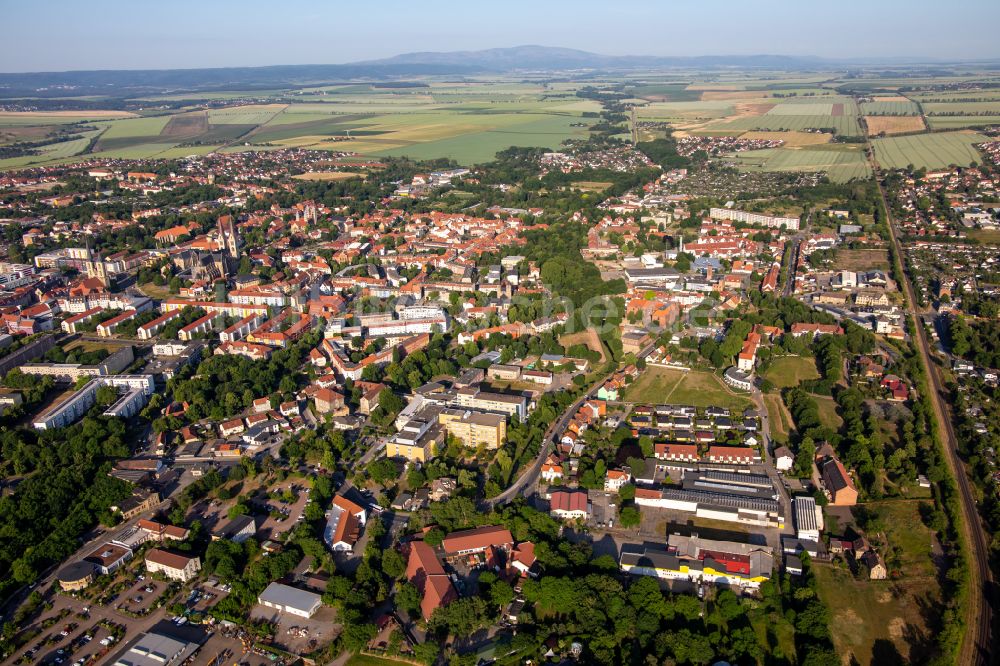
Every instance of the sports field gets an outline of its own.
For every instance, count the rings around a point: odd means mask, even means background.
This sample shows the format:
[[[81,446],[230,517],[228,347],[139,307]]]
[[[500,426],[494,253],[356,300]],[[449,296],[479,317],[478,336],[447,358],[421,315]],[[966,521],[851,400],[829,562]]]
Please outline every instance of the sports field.
[[[631,402],[663,404],[682,404],[700,407],[718,406],[740,411],[751,405],[751,401],[743,394],[736,394],[715,375],[706,371],[693,370],[688,372],[660,367],[648,367],[635,382],[626,389],[625,400]]]
[[[805,172],[824,171],[833,182],[847,182],[853,179],[862,179],[870,177],[871,171],[860,144],[828,144],[795,148],[782,148],[747,151],[730,156],[740,170],[748,171]]]
[[[978,133],[966,131],[957,131],[895,137],[879,138],[872,141],[875,157],[882,168],[903,169],[910,165],[918,168],[939,169],[950,165],[967,166],[973,162],[980,163],[983,157],[973,145],[987,141],[986,137]]]
[[[763,378],[770,380],[778,388],[783,388],[796,386],[805,380],[820,378],[814,359],[810,357],[790,356],[782,356],[773,359]]]

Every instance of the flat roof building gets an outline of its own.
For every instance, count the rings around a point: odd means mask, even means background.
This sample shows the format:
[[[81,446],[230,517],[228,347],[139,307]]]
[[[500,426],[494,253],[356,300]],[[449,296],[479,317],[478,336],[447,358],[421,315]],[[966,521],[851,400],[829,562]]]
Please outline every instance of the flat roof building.
[[[319,609],[322,601],[320,595],[276,582],[272,582],[258,597],[258,602],[263,606],[277,610],[281,612],[305,618],[311,618]]]

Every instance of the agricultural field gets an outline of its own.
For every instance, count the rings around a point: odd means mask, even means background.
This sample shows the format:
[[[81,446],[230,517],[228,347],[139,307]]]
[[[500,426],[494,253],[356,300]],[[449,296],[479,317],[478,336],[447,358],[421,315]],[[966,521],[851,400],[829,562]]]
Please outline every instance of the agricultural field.
[[[877,136],[883,134],[895,134],[915,132],[920,132],[926,129],[924,123],[923,117],[918,115],[881,115],[877,116],[865,116],[864,119],[867,126],[869,136]]]
[[[59,111],[41,112],[16,112],[0,111],[0,128],[5,127],[69,124],[93,120],[104,120],[120,118],[132,118],[136,115],[128,112],[110,111],[99,111],[63,112]]]
[[[794,115],[783,113],[773,114],[769,112],[762,115],[749,115],[729,120],[716,121],[706,125],[704,129],[723,131],[734,133],[748,131],[800,131],[826,129],[832,129],[837,134],[845,136],[860,136],[861,132],[856,115]]]
[[[0,159],[0,169],[25,167],[73,157],[83,152],[91,142],[95,138],[101,134],[104,128],[96,126],[92,129],[79,132],[81,138],[72,140],[52,143],[38,148],[41,154]]]
[[[973,145],[987,141],[986,137],[978,133],[966,131],[957,131],[874,139],[872,143],[875,157],[883,168],[902,169],[912,165],[917,168],[937,169],[947,167],[952,164],[966,166],[974,162],[982,162],[982,156]]]
[[[637,109],[636,114],[638,119],[643,120],[671,122],[681,121],[686,122],[724,118],[732,115],[735,111],[732,103],[725,100],[714,100],[712,101],[661,102],[647,104]]]
[[[832,139],[833,135],[827,133],[811,132],[780,132],[752,131],[744,133],[740,136],[745,139],[768,140],[780,140],[784,142],[783,148],[787,148],[809,146],[829,143]]]
[[[860,104],[861,114],[869,116],[897,116],[920,115],[921,111],[919,105],[904,97],[880,98],[876,97],[872,102],[863,102]]]
[[[748,398],[733,392],[715,374],[705,371],[692,370],[687,372],[668,368],[648,367],[637,380],[626,389],[625,401],[662,404],[667,403],[693,405],[697,407],[719,406],[741,411],[752,404]]]
[[[141,158],[178,157],[220,150],[233,151],[294,147],[350,151],[373,157],[405,155],[420,159],[448,157],[467,165],[492,160],[497,152],[513,145],[556,148],[569,138],[585,138],[601,105],[596,102],[575,97],[576,85],[568,83],[547,85],[505,80],[474,82],[430,82],[410,88],[380,87],[376,84],[337,85],[293,91],[270,91],[284,99],[291,97],[296,103],[251,104],[206,110],[196,108],[205,99],[226,100],[268,96],[268,91],[252,93],[228,92],[166,96],[155,99],[190,100],[192,105],[175,113],[145,117],[101,111],[85,114],[0,114],[0,132],[5,127],[27,129],[7,132],[4,139],[16,140],[19,135],[46,136],[40,124],[66,124],[99,117],[104,132],[90,154],[100,157]],[[56,152],[0,163],[0,167],[53,162],[88,148],[85,144],[67,154],[68,145]],[[701,94],[685,92],[688,81],[666,83],[670,92],[695,101]]]
[[[751,151],[734,154],[728,157],[740,170],[747,171],[801,172],[825,172],[833,182],[847,182],[853,179],[862,179],[870,177],[871,171],[865,156],[863,148],[860,144],[828,144],[794,148],[786,147]]]
[[[922,105],[925,113],[932,116],[935,115],[1000,115],[1000,100],[993,101],[970,101],[939,103],[937,102],[929,102]]]
[[[278,104],[260,105],[213,109],[208,112],[208,116],[210,124],[262,125],[269,121],[288,105]]]
[[[1000,125],[1000,114],[995,115],[983,116],[967,116],[963,115],[953,116],[928,116],[927,121],[932,129],[959,129],[985,127],[993,125]]]

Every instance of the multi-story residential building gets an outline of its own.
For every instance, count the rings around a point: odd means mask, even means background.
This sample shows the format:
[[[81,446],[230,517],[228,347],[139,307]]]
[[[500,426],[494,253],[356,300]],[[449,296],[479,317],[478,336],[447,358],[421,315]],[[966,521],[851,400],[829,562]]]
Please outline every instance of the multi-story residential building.
[[[145,568],[150,573],[160,573],[172,580],[183,582],[188,582],[196,577],[201,568],[200,557],[182,554],[156,548],[148,551],[145,557]]]
[[[437,423],[428,420],[413,418],[386,443],[386,457],[400,457],[413,462],[425,462],[433,458],[438,447],[444,446],[446,439],[446,431],[444,427]]]
[[[464,446],[474,449],[483,446],[491,450],[499,448],[506,439],[506,417],[500,414],[446,408],[441,411],[438,417],[439,422],[447,431],[451,435],[459,439]]]

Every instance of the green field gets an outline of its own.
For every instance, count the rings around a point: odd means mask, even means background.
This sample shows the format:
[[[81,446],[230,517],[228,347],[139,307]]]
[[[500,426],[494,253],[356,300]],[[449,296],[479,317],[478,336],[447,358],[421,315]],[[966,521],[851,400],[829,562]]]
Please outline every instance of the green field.
[[[942,132],[937,133],[873,139],[872,143],[876,159],[883,168],[903,169],[910,165],[919,168],[937,169],[953,165],[966,166],[973,162],[982,162],[982,156],[973,146],[988,140],[985,136],[972,132]]]
[[[916,103],[908,101],[881,101],[877,100],[873,102],[863,102],[860,106],[862,115],[920,115],[920,108]]]
[[[837,403],[832,397],[826,396],[812,395],[817,404],[819,413],[819,418],[823,425],[833,430],[839,430],[843,423],[843,419],[837,412]]]
[[[354,654],[346,661],[346,666],[399,666],[403,664],[409,664],[413,662],[397,660],[383,657],[378,657],[370,655]]]
[[[807,172],[825,171],[833,182],[845,182],[855,179],[864,179],[870,177],[871,171],[860,144],[820,144],[812,146],[791,148],[787,147],[741,152],[727,157],[735,163],[738,169],[746,171]]]
[[[99,121],[105,130],[90,155],[133,159],[182,157],[222,149],[226,152],[294,147],[351,152],[370,157],[408,156],[420,159],[450,158],[467,165],[493,160],[495,153],[511,146],[556,148],[570,138],[585,138],[592,123],[600,104],[574,96],[580,86],[567,82],[549,85],[511,80],[457,82],[431,82],[411,88],[381,87],[377,84],[333,85],[301,90],[261,92],[254,97],[280,96],[283,101],[201,110],[196,105],[206,99],[225,100],[245,97],[238,92],[162,96],[151,99],[190,100],[192,105],[171,114]],[[86,143],[54,147],[42,155],[0,161],[0,169],[63,161],[88,148]],[[23,114],[0,114],[0,127],[24,127],[80,121],[87,115]],[[683,82],[670,83],[673,94],[680,95]],[[686,99],[696,98],[698,94],[684,93]]]
[[[816,379],[820,377],[814,359],[810,357],[788,356],[781,356],[773,359],[763,376],[774,384],[777,389],[796,386],[805,380]]]
[[[682,404],[700,407],[718,406],[740,411],[751,405],[749,398],[734,393],[714,373],[694,370],[686,372],[667,368],[649,367],[625,391],[625,401],[660,404]]]
[[[927,121],[932,129],[961,129],[973,127],[986,127],[992,125],[1000,125],[1000,114],[988,116],[927,116]]]
[[[924,112],[929,115],[944,114],[966,114],[970,115],[975,114],[1000,115],[1000,100],[994,101],[966,101],[950,103],[946,103],[928,102],[923,104]]]
[[[846,136],[861,136],[861,130],[855,115],[834,116],[830,115],[792,115],[767,113],[767,114],[713,122],[706,125],[704,129],[734,132],[738,132],[758,130],[769,131],[799,131],[831,128],[838,134]]]
[[[814,565],[821,599],[831,608],[830,628],[838,651],[846,659],[851,655],[862,664],[882,664],[873,657],[872,649],[878,639],[891,641],[906,663],[920,663],[926,660],[926,646],[933,641],[934,635],[927,623],[933,623],[941,593],[931,549],[935,536],[921,521],[916,500],[894,500],[864,504],[879,515],[890,545],[900,548],[899,567],[903,575],[899,580],[873,581],[856,580],[844,566]]]

